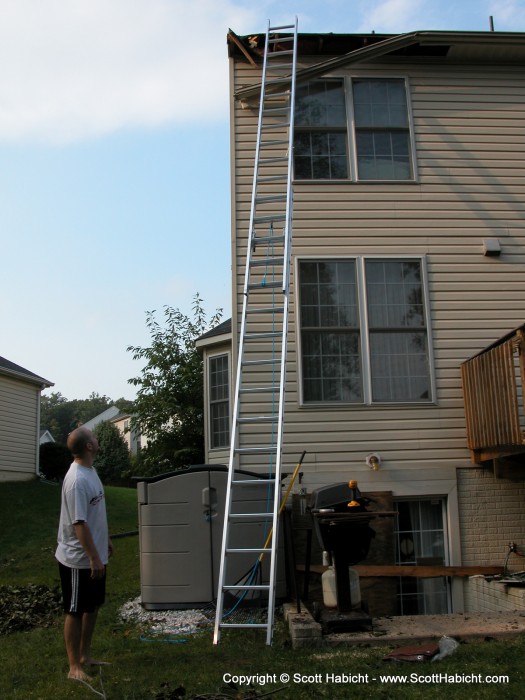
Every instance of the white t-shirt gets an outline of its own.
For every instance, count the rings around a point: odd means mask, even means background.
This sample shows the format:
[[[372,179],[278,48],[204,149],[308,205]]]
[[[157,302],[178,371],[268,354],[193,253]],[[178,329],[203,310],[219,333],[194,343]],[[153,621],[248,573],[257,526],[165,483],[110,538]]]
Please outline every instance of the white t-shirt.
[[[103,564],[108,564],[108,531],[104,489],[95,469],[73,462],[65,476],[62,488],[62,495],[60,519],[58,535],[58,545],[55,555],[59,562],[71,568],[90,569],[89,559],[75,533],[73,525],[78,522],[83,521],[87,523],[100,558]]]

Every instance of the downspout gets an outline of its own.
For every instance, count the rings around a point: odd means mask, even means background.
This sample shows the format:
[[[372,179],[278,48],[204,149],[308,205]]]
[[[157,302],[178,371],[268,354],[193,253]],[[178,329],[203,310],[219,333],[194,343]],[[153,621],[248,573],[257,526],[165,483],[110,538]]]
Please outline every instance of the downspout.
[[[36,476],[40,478],[40,429],[41,407],[41,391],[47,387],[45,385],[41,385],[37,392],[37,410],[36,433],[36,438],[35,471]]]

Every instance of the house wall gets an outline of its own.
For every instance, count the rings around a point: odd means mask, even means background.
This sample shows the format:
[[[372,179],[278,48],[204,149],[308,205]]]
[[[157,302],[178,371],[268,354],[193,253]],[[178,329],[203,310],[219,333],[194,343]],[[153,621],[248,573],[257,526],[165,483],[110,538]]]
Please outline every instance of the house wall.
[[[523,479],[515,480],[496,477],[490,468],[458,469],[458,498],[461,515],[461,536],[464,565],[481,565],[485,564],[504,565],[509,549],[509,543],[515,542],[521,549],[525,548],[525,512],[523,506],[525,499],[525,484]],[[508,560],[508,572],[525,571],[525,559],[512,553]]]
[[[284,464],[293,464],[304,448],[308,453],[303,464],[304,484],[309,490],[323,484],[357,477],[362,490],[391,490],[395,496],[441,494],[455,500],[456,468],[469,469],[459,364],[523,321],[525,295],[522,272],[525,239],[523,194],[525,154],[523,105],[525,89],[521,66],[442,65],[418,59],[417,66],[390,57],[388,64],[376,63],[338,71],[334,76],[378,76],[407,77],[412,108],[418,178],[415,183],[294,182],[293,266],[291,279],[290,316],[285,419]],[[300,405],[295,287],[296,261],[302,257],[352,256],[365,254],[420,255],[426,258],[436,386],[435,404],[306,407]],[[232,102],[233,216],[233,313],[233,338],[237,337],[242,294],[257,121],[257,105],[248,107]],[[260,71],[240,62],[232,66],[235,87],[261,81]],[[483,257],[483,238],[499,238],[503,254],[498,258]],[[382,469],[372,473],[364,461],[369,452],[380,452]],[[458,512],[451,514],[452,550],[460,557],[457,536]]]
[[[0,376],[0,481],[28,480],[35,477],[37,470],[37,448],[38,444],[40,387],[33,384]]]

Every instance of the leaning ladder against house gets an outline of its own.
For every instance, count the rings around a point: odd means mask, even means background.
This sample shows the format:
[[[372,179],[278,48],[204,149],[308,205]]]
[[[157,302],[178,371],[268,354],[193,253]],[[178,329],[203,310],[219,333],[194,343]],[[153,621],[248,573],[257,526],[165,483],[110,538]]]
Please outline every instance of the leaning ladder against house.
[[[292,222],[292,161],[297,41],[297,18],[294,24],[276,27],[268,26],[265,41],[246,264],[240,332],[227,490],[214,637],[214,644],[218,643],[221,629],[229,627],[266,629],[266,644],[272,643],[277,566],[278,536],[278,520],[281,492],[281,456],[282,450]],[[265,601],[263,622],[232,622],[230,612],[241,604],[246,604]],[[239,576],[239,561],[253,558],[253,567]]]

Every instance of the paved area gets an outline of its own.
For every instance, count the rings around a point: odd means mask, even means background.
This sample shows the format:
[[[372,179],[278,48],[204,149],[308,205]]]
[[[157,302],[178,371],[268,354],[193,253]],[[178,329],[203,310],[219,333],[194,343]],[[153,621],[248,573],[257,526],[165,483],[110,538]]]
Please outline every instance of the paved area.
[[[323,634],[321,625],[316,622],[305,607],[298,614],[295,605],[285,604],[285,617],[288,622],[293,647],[310,646],[321,646],[395,644],[401,646],[424,641],[438,641],[444,635],[452,637],[458,641],[469,639],[482,639],[514,637],[525,633],[525,611],[494,613],[472,613],[441,615],[431,615],[376,618],[372,620],[372,629],[364,631],[342,632]]]
[[[452,637],[458,641],[468,639],[511,637],[525,633],[525,611],[499,613],[476,613],[391,617],[377,618],[372,621],[372,631],[332,634],[323,636],[323,644],[400,643],[433,640],[438,641],[444,635]]]

